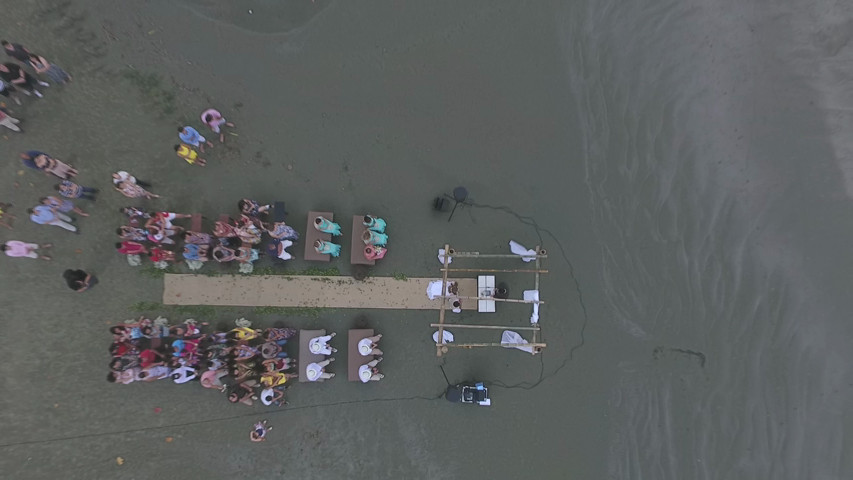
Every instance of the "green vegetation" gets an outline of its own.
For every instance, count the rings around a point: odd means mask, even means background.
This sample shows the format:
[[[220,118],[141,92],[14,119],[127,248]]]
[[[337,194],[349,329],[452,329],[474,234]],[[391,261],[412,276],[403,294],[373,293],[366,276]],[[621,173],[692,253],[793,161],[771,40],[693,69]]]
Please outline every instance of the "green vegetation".
[[[164,308],[164,305],[156,302],[137,302],[130,306],[130,310],[138,312],[150,311],[155,310],[160,310]]]
[[[331,309],[316,307],[276,307],[268,306],[266,307],[257,307],[253,308],[252,313],[256,315],[274,315],[291,316],[318,317],[323,312],[331,312]]]
[[[176,104],[176,96],[174,92],[164,86],[160,75],[155,73],[144,73],[135,69],[129,69],[122,72],[122,76],[130,82],[152,105],[160,110],[162,115],[170,115],[175,113],[177,109]]]
[[[395,272],[393,276],[394,279],[397,280],[404,281],[408,280],[408,278],[405,274],[401,273],[397,273]]]
[[[219,315],[235,315],[241,309],[246,307],[195,305],[165,305],[155,302],[137,302],[130,306],[130,310],[136,312],[154,312],[165,316],[174,315],[181,315],[196,316],[202,318],[213,318]],[[316,318],[323,312],[333,312],[333,309],[317,307],[287,307],[259,306],[251,309],[252,315],[273,315],[309,317]]]
[[[252,275],[272,275],[295,276],[339,276],[340,272],[337,267],[321,268],[312,267],[297,271],[282,269],[276,269],[270,266],[254,268]]]
[[[160,269],[151,264],[148,264],[138,269],[138,271],[143,275],[148,276],[154,278],[162,278],[168,273],[178,273],[174,266],[170,266],[164,269]]]

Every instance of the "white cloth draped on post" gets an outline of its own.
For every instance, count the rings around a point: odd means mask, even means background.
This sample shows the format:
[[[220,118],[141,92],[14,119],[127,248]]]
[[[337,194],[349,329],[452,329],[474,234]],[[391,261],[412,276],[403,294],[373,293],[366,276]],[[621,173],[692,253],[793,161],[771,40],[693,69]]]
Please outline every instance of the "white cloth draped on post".
[[[438,260],[443,266],[445,262],[445,258],[446,254],[445,249],[441,248],[438,251]],[[452,257],[448,257],[450,258],[447,258],[447,263],[448,265],[453,262],[452,261]]]
[[[454,340],[454,335],[447,330],[442,330],[442,338],[444,340],[440,343],[452,343]],[[435,343],[439,343],[438,338],[439,333],[437,329],[434,333],[432,337]]]
[[[443,281],[439,280],[437,281],[433,281],[428,284],[427,291],[427,295],[430,300],[434,300],[443,296],[452,296],[448,289],[452,282],[448,281],[447,283],[447,287],[443,289],[442,286]]]
[[[513,254],[519,255],[524,262],[528,262],[532,261],[536,259],[537,252],[531,249],[529,249],[518,243],[512,240],[509,243],[510,249]]]
[[[523,293],[523,299],[526,301],[539,301],[539,290],[525,290]],[[539,319],[539,306],[538,302],[533,304],[533,312],[530,318],[531,324],[537,324]]]
[[[526,340],[518,333],[513,331],[505,330],[501,336],[501,345],[527,344],[530,343]],[[527,346],[514,346],[510,347],[508,346],[504,348],[515,348],[533,354],[533,347]]]

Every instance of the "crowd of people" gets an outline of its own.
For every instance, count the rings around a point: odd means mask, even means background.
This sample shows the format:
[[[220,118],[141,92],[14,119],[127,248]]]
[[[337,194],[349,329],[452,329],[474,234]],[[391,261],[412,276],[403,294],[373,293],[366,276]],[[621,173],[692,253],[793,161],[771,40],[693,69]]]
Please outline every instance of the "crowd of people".
[[[22,45],[2,40],[1,44],[8,57],[17,62],[7,62],[0,64],[0,95],[6,98],[11,98],[18,105],[22,104],[21,99],[15,94],[19,91],[28,96],[33,95],[41,99],[44,95],[37,89],[41,87],[49,87],[50,83],[44,81],[45,77],[55,84],[64,84],[71,81],[71,76],[58,66],[50,62],[42,56],[31,52]],[[21,120],[12,116],[10,109],[5,105],[0,105],[0,125],[16,132],[21,132],[20,124]],[[33,74],[29,73],[26,68],[32,68]]]
[[[189,319],[179,325],[168,325],[167,320],[159,317],[154,320],[144,317],[110,327],[113,341],[108,349],[112,356],[106,381],[124,384],[170,379],[177,384],[197,382],[204,388],[214,389],[224,393],[231,403],[240,403],[251,406],[257,400],[266,405],[285,405],[284,391],[289,380],[299,376],[291,372],[297,365],[283,348],[298,331],[288,327],[276,327],[264,329],[254,329],[243,319],[236,321],[240,326],[228,331],[202,332],[209,325]]]
[[[121,241],[116,244],[117,252],[130,256],[129,263],[136,265],[142,255],[149,256],[159,269],[185,260],[190,269],[196,270],[209,261],[220,263],[236,262],[247,267],[241,267],[241,271],[251,271],[251,265],[262,255],[259,248],[264,236],[269,237],[266,246],[267,253],[274,258],[286,260],[292,258],[286,248],[292,245],[299,237],[298,233],[284,222],[266,222],[271,205],[262,205],[255,201],[245,198],[238,201],[239,217],[217,220],[210,233],[198,231],[174,224],[175,220],[189,219],[193,215],[163,211],[145,212],[129,206],[120,210],[128,216],[128,224],[116,229]]]

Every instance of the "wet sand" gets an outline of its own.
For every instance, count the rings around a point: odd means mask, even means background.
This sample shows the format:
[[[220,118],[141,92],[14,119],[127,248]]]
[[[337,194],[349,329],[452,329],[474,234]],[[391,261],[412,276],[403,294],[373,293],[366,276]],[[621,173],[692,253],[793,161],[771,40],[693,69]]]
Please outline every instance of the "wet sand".
[[[314,316],[257,315],[250,309],[218,310],[208,320],[216,325],[244,315],[261,327],[282,320],[296,327],[339,331],[365,326],[383,333],[385,381],[366,387],[342,381],[297,386],[287,392],[291,405],[281,410],[231,405],[217,392],[165,382],[117,386],[105,382],[109,324],[139,315],[133,304],[161,301],[163,280],[129,267],[112,249],[121,205],[134,204],[214,216],[235,210],[239,197],[287,201],[291,224],[304,226],[308,210],[330,210],[344,218],[369,210],[389,220],[392,251],[375,269],[377,275],[433,276],[437,269],[436,250],[447,242],[466,250],[505,252],[508,239],[569,255],[582,292],[598,292],[596,269],[596,239],[584,233],[589,213],[570,94],[564,86],[567,70],[558,41],[550,8],[459,2],[421,4],[324,2],[275,9],[276,2],[150,2],[23,2],[0,21],[4,37],[42,53],[75,75],[72,86],[48,89],[44,101],[27,101],[19,111],[27,133],[3,137],[2,200],[15,202],[18,224],[2,238],[55,242],[53,263],[13,259],[4,260],[2,309],[4,330],[0,348],[11,360],[0,364],[6,390],[0,404],[0,469],[11,478],[278,478],[455,478],[472,477],[603,478],[608,437],[606,400],[613,363],[607,351],[583,345],[569,362],[569,349],[579,344],[584,313],[568,264],[557,254],[545,264],[552,271],[543,281],[542,325],[549,348],[538,358],[513,350],[453,352],[442,361],[450,382],[472,379],[495,382],[491,408],[462,408],[436,398],[447,386],[431,338],[434,312],[333,311]],[[80,203],[93,217],[79,220],[81,235],[29,224],[22,211],[50,190],[53,180],[21,167],[14,154],[35,147],[77,165],[80,183],[103,189],[97,204]],[[212,104],[238,125],[234,133],[206,154],[207,168],[190,167],[173,155],[177,126],[188,122],[198,127],[198,113]],[[109,172],[123,168],[153,183],[160,200],[129,202],[109,188]],[[461,184],[467,186],[475,203],[508,208],[463,207],[452,220],[431,210],[432,198]],[[101,277],[101,284],[86,294],[71,293],[60,280],[62,269],[83,267]],[[247,429],[263,417],[276,427],[267,443],[250,444]],[[503,322],[525,325],[529,308],[505,308],[496,316]],[[143,312],[176,320],[199,315],[164,309]],[[464,341],[496,341],[485,333],[454,332]],[[515,294],[528,287],[528,276],[506,278]],[[601,326],[593,320],[586,327],[587,340],[599,337]],[[596,309],[602,299],[584,296],[586,309]],[[475,313],[462,313],[465,322],[483,322]],[[545,233],[515,215],[532,216]],[[348,274],[345,260],[332,263]],[[295,260],[294,269],[312,266]]]

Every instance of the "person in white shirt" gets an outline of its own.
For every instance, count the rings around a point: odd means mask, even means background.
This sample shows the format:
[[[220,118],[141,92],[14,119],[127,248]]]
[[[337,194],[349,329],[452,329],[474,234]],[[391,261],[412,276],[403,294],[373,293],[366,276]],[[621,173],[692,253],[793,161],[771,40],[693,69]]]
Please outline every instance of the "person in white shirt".
[[[142,372],[146,374],[143,378],[140,374],[140,378],[138,380],[148,381],[152,381],[161,379],[170,376],[171,372],[171,368],[165,365],[155,365],[144,368]]]
[[[309,350],[312,354],[330,355],[338,350],[328,345],[328,343],[337,333],[333,332],[331,334],[310,339],[308,344]]]
[[[358,343],[358,349],[359,353],[363,356],[374,355],[383,355],[383,352],[377,348],[377,343],[381,338],[383,334],[379,334],[374,336],[361,339]]]
[[[119,171],[112,174],[113,183],[117,186],[124,182],[138,185],[142,187],[152,187],[149,183],[138,179],[132,175],[125,171]]]
[[[182,384],[195,379],[196,377],[196,370],[186,365],[182,365],[182,366],[172,371],[171,376],[174,382],[178,384]]]
[[[379,357],[366,364],[360,366],[358,372],[360,380],[364,383],[371,381],[378,381],[385,377],[383,374],[379,373],[378,368],[375,366],[384,359]]]
[[[321,362],[308,364],[306,367],[306,375],[309,381],[313,382],[318,381],[323,381],[327,379],[333,378],[336,374],[325,372],[325,367],[336,359],[330,358]]]
[[[260,397],[261,400],[264,405],[269,406],[273,405],[280,406],[284,403],[284,391],[274,388],[266,388],[261,392]]]

